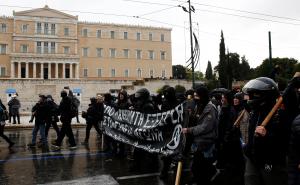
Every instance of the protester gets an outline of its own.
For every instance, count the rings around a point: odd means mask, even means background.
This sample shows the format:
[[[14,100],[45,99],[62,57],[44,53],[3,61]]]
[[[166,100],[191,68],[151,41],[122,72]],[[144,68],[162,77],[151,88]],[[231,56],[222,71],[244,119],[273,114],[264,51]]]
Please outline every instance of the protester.
[[[58,106],[54,101],[54,100],[51,95],[47,95],[46,104],[48,114],[47,115],[46,120],[46,124],[45,133],[46,137],[48,137],[48,133],[51,126],[53,127],[53,128],[56,132],[57,138],[59,135],[59,126],[58,128],[57,122],[59,121],[58,114]]]
[[[72,118],[71,113],[71,105],[72,101],[70,97],[68,96],[66,91],[62,91],[61,94],[62,99],[59,106],[60,121],[62,122],[62,126],[58,137],[54,143],[53,144],[54,148],[59,149],[61,148],[62,141],[67,134],[68,140],[70,145],[69,146],[70,149],[76,149],[76,144],[74,138],[73,132],[71,126],[71,122]]]
[[[133,109],[136,111],[149,114],[157,112],[158,110],[155,109],[155,105],[154,104],[151,100],[150,92],[145,88],[142,88],[137,91],[136,92],[134,96],[135,100],[133,103]],[[139,171],[141,170],[143,165],[145,165],[146,161],[151,163],[151,161],[153,166],[156,163],[157,155],[153,154],[149,154],[149,153],[144,151],[144,150],[138,148],[134,148],[133,153],[133,163],[131,167],[131,170],[134,171]]]
[[[101,131],[99,127],[99,122],[102,121],[103,121],[103,112],[104,110],[103,103],[102,106],[100,106],[98,105],[97,100],[96,98],[91,98],[90,101],[89,108],[88,108],[85,116],[87,125],[86,128],[86,134],[84,142],[81,143],[88,146],[88,143],[90,135],[90,131],[93,126],[99,135],[101,135]]]
[[[216,108],[209,99],[208,91],[206,87],[202,86],[197,88],[194,94],[194,99],[196,106],[193,112],[193,116],[195,121],[195,126],[181,129],[184,134],[190,134],[194,136],[194,142],[197,147],[195,154],[194,152],[193,166],[192,164],[193,181],[198,184],[203,184],[207,185],[211,184],[210,180],[215,173],[215,169],[213,165],[214,159],[213,153],[217,136],[218,128],[217,130],[218,118],[218,113]]]
[[[289,185],[299,185],[300,183],[300,115],[298,116],[297,116],[292,125],[291,133],[290,148],[288,160],[288,164],[289,180]]]
[[[20,123],[20,117],[19,110],[21,106],[20,102],[17,98],[17,94],[13,94],[15,95],[12,95],[12,99],[8,102],[8,104],[10,111],[11,116],[12,114],[13,120],[13,124],[16,124],[16,118],[18,122],[19,125]]]
[[[176,97],[175,90],[173,87],[167,87],[163,92],[163,96],[161,110],[163,112],[170,110],[174,108],[178,105],[178,102]],[[163,165],[160,175],[160,179],[161,177],[163,179],[168,177],[168,171],[172,161],[172,156],[167,156],[169,157],[162,157]],[[167,129],[166,132],[168,132]]]
[[[222,105],[221,112],[219,118],[218,132],[217,153],[217,163],[216,167],[222,171],[215,179],[215,183],[225,185],[229,185],[233,184],[244,185],[244,159],[240,139],[241,136],[240,131],[236,125],[234,125],[239,115],[240,111],[237,106],[238,105],[234,106],[233,99],[233,92],[224,92],[222,95]]]
[[[39,95],[39,101],[33,106],[32,111],[33,114],[35,118],[35,123],[34,127],[32,131],[32,139],[31,143],[26,146],[33,147],[37,146],[36,145],[36,140],[38,131],[40,131],[41,143],[39,146],[40,147],[47,147],[47,139],[45,133],[45,127],[47,114],[46,101],[46,96],[42,95]]]
[[[243,87],[243,92],[249,95],[248,103],[251,108],[249,127],[249,140],[246,146],[246,157],[247,157],[245,173],[245,185],[287,185],[286,157],[287,152],[289,129],[289,125],[280,110],[275,113],[272,118],[265,127],[260,125],[264,120],[275,104],[279,94],[279,92],[276,84],[271,78],[261,77],[250,81]]]
[[[119,109],[129,109],[130,105],[131,106],[128,100],[128,96],[126,91],[125,90],[121,90],[118,95],[116,106]],[[125,151],[126,145],[124,143],[118,142],[117,143],[117,148],[118,146],[117,155],[120,156],[125,156]]]
[[[0,137],[1,137],[9,144],[9,148],[13,147],[15,143],[10,140],[4,133],[5,122],[8,118],[7,116],[7,112],[6,108],[2,103],[1,98],[0,100]]]

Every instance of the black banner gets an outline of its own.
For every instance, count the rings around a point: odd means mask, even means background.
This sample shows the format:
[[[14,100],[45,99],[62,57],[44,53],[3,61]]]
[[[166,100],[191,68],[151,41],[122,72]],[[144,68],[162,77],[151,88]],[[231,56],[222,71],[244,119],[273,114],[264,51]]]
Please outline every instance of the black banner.
[[[184,118],[183,115],[184,113],[183,104],[181,104],[172,109],[165,112],[150,114],[146,114],[139,112],[131,110],[120,109],[116,109],[110,106],[104,105],[104,119],[103,123],[104,133],[105,134],[111,137],[115,140],[132,145],[136,147],[140,148],[152,153],[159,153],[167,156],[176,154],[180,152],[183,148],[184,140],[184,136],[182,133],[182,127]]]

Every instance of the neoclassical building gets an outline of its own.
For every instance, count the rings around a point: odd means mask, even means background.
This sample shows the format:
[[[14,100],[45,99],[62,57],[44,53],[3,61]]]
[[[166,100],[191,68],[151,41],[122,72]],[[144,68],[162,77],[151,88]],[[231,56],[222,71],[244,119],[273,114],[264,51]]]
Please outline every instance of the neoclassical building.
[[[21,78],[32,79],[111,79],[117,78],[124,79],[159,78],[168,78],[172,76],[171,29],[167,28],[129,25],[83,22],[78,21],[78,16],[70,15],[50,8],[46,6],[42,8],[18,12],[14,12],[12,17],[4,16],[0,17],[0,78],[23,79]]]

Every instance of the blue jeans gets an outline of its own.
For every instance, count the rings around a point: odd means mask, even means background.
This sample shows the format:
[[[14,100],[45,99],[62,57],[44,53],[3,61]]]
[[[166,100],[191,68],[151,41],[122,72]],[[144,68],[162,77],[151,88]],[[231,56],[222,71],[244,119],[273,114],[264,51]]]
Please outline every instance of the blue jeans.
[[[45,122],[43,121],[35,120],[35,125],[32,132],[32,144],[36,144],[36,139],[38,131],[40,131],[40,134],[41,140],[43,144],[47,144],[47,139],[45,133]]]

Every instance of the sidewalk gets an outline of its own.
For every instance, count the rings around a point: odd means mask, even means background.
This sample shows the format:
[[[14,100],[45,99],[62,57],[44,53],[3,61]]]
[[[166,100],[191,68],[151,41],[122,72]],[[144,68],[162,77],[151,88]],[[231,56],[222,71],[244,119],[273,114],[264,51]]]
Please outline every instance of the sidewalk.
[[[21,123],[20,124],[16,124],[8,123],[10,122],[6,121],[5,129],[10,129],[27,128],[33,128],[34,124],[34,121],[33,123],[29,123],[29,121],[31,117],[32,116],[29,116],[21,115],[20,119]],[[86,125],[86,120],[81,117],[81,115],[79,115],[79,119],[80,123],[78,123],[76,122],[76,118],[73,118],[72,121],[72,126],[79,127],[85,127]],[[61,124],[61,122],[58,122],[59,127]]]

